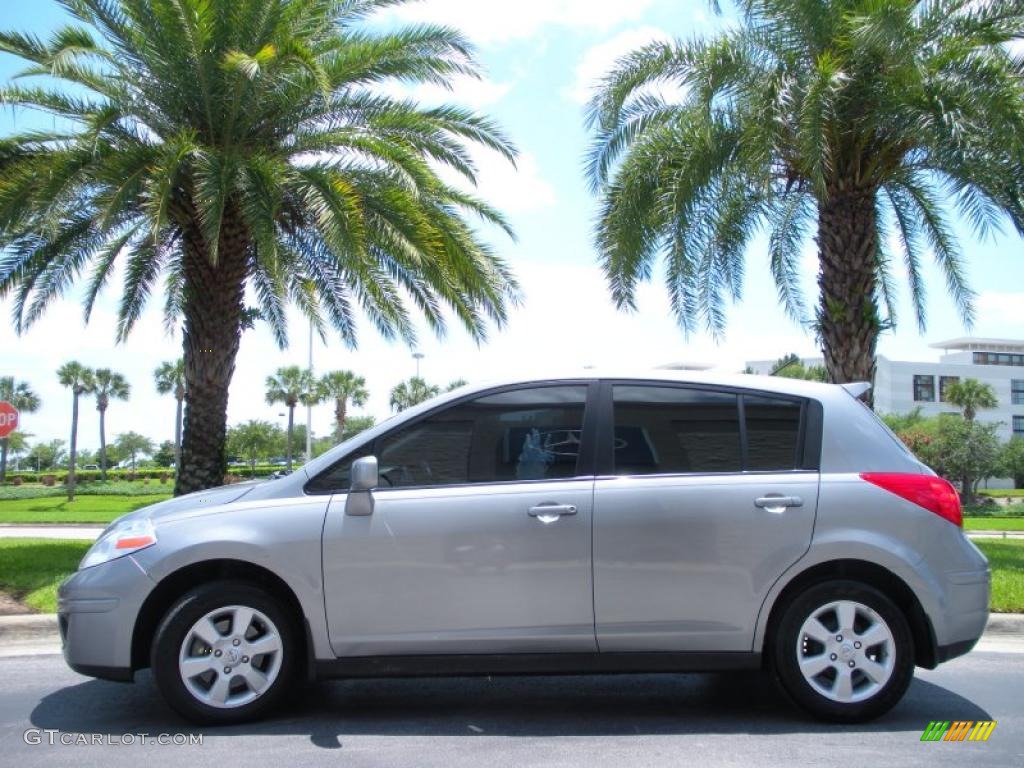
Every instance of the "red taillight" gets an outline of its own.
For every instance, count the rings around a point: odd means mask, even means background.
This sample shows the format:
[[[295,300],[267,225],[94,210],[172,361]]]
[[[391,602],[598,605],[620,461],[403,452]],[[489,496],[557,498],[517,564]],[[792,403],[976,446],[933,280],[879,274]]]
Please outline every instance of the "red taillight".
[[[955,488],[946,480],[932,475],[896,473],[861,473],[861,478],[932,512],[962,528],[962,512],[959,495]]]

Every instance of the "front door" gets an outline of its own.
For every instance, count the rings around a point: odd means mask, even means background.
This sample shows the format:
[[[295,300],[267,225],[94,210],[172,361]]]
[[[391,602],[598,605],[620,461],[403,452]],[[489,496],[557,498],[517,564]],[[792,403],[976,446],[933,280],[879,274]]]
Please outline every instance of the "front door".
[[[374,513],[364,517],[345,515],[346,493],[337,493],[330,503],[323,539],[324,589],[332,650],[340,656],[596,651],[593,623],[591,536],[594,478],[581,447],[591,428],[584,421],[590,383],[509,389],[455,403],[377,439],[373,449],[380,467],[380,487],[374,491]]]
[[[690,387],[625,384],[613,386],[614,447],[606,453],[613,466],[604,470],[615,477],[598,479],[595,490],[594,555],[596,632],[600,651],[750,651],[759,609],[772,583],[809,548],[818,494],[818,477],[801,436],[806,429],[809,404],[796,399]]]

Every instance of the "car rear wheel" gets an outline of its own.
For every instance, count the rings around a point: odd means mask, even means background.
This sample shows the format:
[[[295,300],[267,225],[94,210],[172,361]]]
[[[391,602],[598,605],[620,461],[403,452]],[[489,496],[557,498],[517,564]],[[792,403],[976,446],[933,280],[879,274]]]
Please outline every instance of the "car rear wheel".
[[[914,663],[913,641],[908,623],[900,608],[877,589],[855,581],[831,581],[812,586],[796,596],[784,609],[773,644],[773,659],[776,675],[782,686],[798,705],[817,717],[838,722],[859,722],[877,717],[889,710],[902,698],[912,678]]]
[[[245,582],[219,581],[203,585],[189,592],[173,605],[157,628],[152,647],[151,664],[157,685],[170,705],[189,720],[205,723],[235,723],[260,717],[279,702],[293,678],[295,649],[292,621],[281,603],[269,593]]]

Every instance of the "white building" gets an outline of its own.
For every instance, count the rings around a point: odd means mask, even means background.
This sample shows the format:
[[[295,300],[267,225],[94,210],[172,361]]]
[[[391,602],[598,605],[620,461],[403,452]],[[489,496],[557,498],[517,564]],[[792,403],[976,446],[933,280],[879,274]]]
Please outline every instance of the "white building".
[[[959,413],[958,409],[944,401],[945,388],[954,381],[972,378],[992,386],[998,401],[997,408],[979,410],[976,418],[980,421],[1000,422],[999,435],[1004,442],[1014,435],[1024,437],[1024,341],[967,337],[935,343],[929,346],[942,351],[937,362],[917,362],[892,360],[878,355],[874,394],[875,409],[880,413],[907,413],[918,406],[925,417],[945,413]],[[757,373],[770,374],[776,361],[756,361],[747,364]],[[805,365],[823,365],[822,358],[802,360]]]

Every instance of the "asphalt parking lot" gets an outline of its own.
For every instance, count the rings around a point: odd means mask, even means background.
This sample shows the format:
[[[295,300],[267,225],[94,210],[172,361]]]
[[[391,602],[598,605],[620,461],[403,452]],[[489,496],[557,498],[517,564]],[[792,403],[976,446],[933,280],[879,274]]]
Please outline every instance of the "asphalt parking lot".
[[[236,728],[195,728],[166,709],[146,672],[132,685],[92,680],[68,671],[59,655],[0,658],[0,740],[4,764],[23,768],[58,764],[119,766],[219,766],[239,764],[326,766],[487,766],[641,766],[694,765],[751,766],[1024,765],[1024,652],[976,652],[931,671],[919,670],[907,697],[885,718],[863,726],[843,727],[813,722],[791,707],[765,677],[754,675],[656,675],[339,681],[306,686],[297,693],[289,708],[271,720]],[[931,720],[996,720],[997,726],[986,743],[920,742],[921,734]],[[151,744],[158,734],[203,735],[202,745]]]

